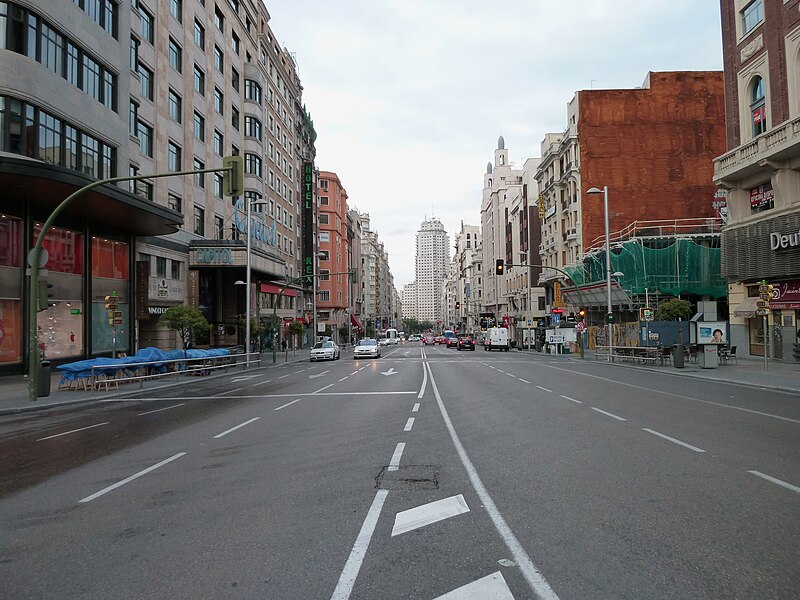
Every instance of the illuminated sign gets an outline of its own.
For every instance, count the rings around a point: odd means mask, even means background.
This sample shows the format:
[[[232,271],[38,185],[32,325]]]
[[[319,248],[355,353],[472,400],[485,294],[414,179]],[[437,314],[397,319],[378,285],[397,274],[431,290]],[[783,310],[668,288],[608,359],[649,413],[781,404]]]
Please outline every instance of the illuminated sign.
[[[276,246],[276,224],[273,218],[272,225],[268,226],[261,213],[251,213],[251,240],[259,241],[271,246]],[[234,221],[236,229],[247,236],[246,216],[242,218],[246,213],[246,207],[243,199],[238,199],[235,203]]]
[[[314,192],[314,167],[313,162],[304,162],[302,168],[302,194],[303,204],[302,208],[303,228],[303,264],[302,269],[305,280],[305,284],[310,287],[313,283],[314,267],[314,215],[315,211]]]
[[[197,248],[195,251],[195,264],[232,264],[233,262],[232,250],[229,248],[215,248]]]

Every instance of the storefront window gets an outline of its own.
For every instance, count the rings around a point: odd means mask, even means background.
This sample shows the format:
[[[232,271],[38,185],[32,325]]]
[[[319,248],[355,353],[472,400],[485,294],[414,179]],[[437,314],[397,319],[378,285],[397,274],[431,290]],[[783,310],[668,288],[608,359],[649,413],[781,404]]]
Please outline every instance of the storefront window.
[[[92,237],[92,277],[99,277],[126,280],[129,278],[129,247],[127,243],[98,237]]]
[[[83,303],[79,301],[58,301],[45,311],[39,312],[37,316],[39,349],[47,360],[79,356],[83,354],[84,343],[83,336]]]
[[[21,301],[17,300],[0,300],[0,364],[7,363],[16,363],[22,361],[22,355],[21,342],[22,338],[21,323]]]
[[[130,331],[128,325],[130,321],[130,315],[129,304],[119,304],[118,310],[122,312],[122,318],[123,324],[115,327],[110,325],[108,312],[103,301],[92,303],[92,354],[109,353],[114,349],[118,352],[128,350],[130,343]]]
[[[21,233],[22,231],[22,220],[5,215],[0,215],[0,266],[13,267],[22,267]]]
[[[51,228],[46,235],[43,246],[48,252],[48,261],[45,267],[48,271],[83,275],[83,234],[60,228]],[[41,224],[36,223],[34,229],[34,239],[37,239],[41,231]]]

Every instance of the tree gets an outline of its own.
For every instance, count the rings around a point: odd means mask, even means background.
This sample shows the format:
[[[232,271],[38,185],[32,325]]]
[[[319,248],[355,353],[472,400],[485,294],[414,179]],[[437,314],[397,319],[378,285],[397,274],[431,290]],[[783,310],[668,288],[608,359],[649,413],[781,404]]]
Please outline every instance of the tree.
[[[179,305],[168,308],[162,315],[159,321],[172,330],[176,331],[183,343],[183,349],[186,350],[191,339],[192,334],[203,333],[210,331],[210,325],[200,310],[194,307],[183,305]]]
[[[656,316],[656,320],[663,321],[688,320],[692,313],[693,308],[691,302],[677,298],[672,298],[659,304]]]

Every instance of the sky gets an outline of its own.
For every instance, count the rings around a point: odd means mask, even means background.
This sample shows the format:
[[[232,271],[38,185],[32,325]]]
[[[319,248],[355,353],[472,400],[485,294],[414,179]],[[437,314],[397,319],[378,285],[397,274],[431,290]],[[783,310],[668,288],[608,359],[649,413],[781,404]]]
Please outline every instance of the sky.
[[[511,162],[521,168],[526,158],[539,156],[543,135],[567,129],[566,106],[578,90],[640,87],[649,71],[722,70],[720,9],[719,0],[507,0],[503,2],[458,0],[265,0],[276,39],[295,56],[303,88],[303,101],[314,119],[318,169],[337,172],[348,194],[348,206],[370,214],[371,225],[385,245],[397,289],[414,280],[415,235],[424,219],[434,216],[443,222],[452,246],[461,223],[479,226],[483,175],[502,134]]]

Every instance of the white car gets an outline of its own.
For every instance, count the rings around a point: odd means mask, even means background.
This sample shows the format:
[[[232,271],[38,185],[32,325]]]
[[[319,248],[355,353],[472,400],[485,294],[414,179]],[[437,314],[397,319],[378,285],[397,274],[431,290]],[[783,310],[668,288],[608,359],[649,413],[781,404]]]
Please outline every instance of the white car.
[[[418,342],[421,340],[420,336],[416,335],[410,335],[408,339],[409,342]]]
[[[381,338],[378,343],[379,343],[379,346],[388,346],[390,343],[389,339],[385,338]]]
[[[370,358],[381,358],[381,353],[380,346],[376,340],[371,338],[363,338],[353,347],[353,358],[355,359],[367,357]]]
[[[340,357],[340,348],[334,341],[323,341],[315,344],[310,351],[310,361],[312,362],[322,360],[338,360]]]

